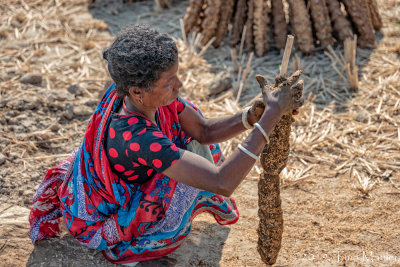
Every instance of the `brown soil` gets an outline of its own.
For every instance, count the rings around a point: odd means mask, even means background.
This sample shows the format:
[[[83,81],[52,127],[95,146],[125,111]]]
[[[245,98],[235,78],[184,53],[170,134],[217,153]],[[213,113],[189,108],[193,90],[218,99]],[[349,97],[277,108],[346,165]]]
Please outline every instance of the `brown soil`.
[[[32,197],[46,171],[80,144],[88,120],[103,90],[107,77],[100,51],[112,41],[112,35],[125,24],[139,21],[150,23],[176,37],[180,37],[179,19],[183,17],[187,2],[172,3],[172,8],[153,14],[153,1],[122,4],[122,1],[97,1],[94,8],[88,9],[85,0],[57,1],[30,1],[14,0],[0,3],[2,14],[0,33],[0,148],[0,266],[112,266],[103,257],[101,252],[85,248],[64,232],[62,237],[43,241],[33,247],[27,234],[28,229],[27,218]],[[360,91],[347,95],[344,90],[335,92],[348,103],[337,105],[333,110],[327,109],[332,100],[320,96],[321,91],[310,89],[317,97],[313,105],[314,122],[320,120],[321,133],[325,124],[341,130],[348,117],[357,121],[370,120],[374,132],[383,138],[370,143],[380,150],[390,136],[391,146],[385,147],[386,163],[368,158],[370,167],[381,166],[371,177],[375,183],[372,188],[362,187],[352,171],[366,160],[359,160],[368,150],[349,159],[345,151],[349,146],[358,150],[357,143],[365,149],[363,130],[357,129],[349,137],[359,141],[353,143],[347,139],[341,146],[337,144],[340,136],[316,143],[311,147],[306,143],[293,142],[288,164],[289,171],[306,162],[307,175],[293,181],[282,175],[281,192],[284,223],[282,246],[276,266],[400,266],[400,246],[399,242],[400,204],[399,176],[400,132],[386,133],[389,126],[398,129],[400,118],[398,101],[400,85],[398,75],[400,60],[398,51],[389,49],[399,41],[400,23],[399,16],[400,4],[398,0],[379,0],[378,4],[383,21],[383,35],[376,34],[381,39],[370,61],[358,58],[362,65],[360,71],[372,69],[383,77],[388,95],[378,108],[381,115],[367,116],[370,109],[376,110],[380,99],[376,96],[376,102],[364,103],[365,110],[350,110],[366,98],[360,97],[373,95],[380,79],[366,79],[360,75]],[[241,218],[234,226],[219,226],[211,216],[201,215],[194,220],[192,232],[185,244],[170,256],[178,260],[177,266],[264,266],[257,251],[258,200],[257,193],[258,174],[260,168],[259,164],[233,194],[238,205]],[[225,65],[230,66],[227,37],[219,50],[210,48],[204,56],[211,63],[207,71],[201,66],[204,77],[211,77]],[[280,55],[272,52],[264,59],[253,62],[261,73],[276,74]],[[302,58],[304,64],[315,61],[312,70],[303,74],[306,85],[310,80],[322,57],[329,62],[320,70],[328,74],[336,75],[327,58],[319,51],[312,57]],[[250,100],[259,90],[254,78],[240,103]],[[187,77],[187,90],[198,87],[202,76]],[[299,121],[292,126],[297,134],[309,126]],[[311,114],[311,103],[300,112]],[[390,106],[391,117],[385,116],[385,106]],[[205,98],[198,98],[199,106],[206,106]],[[359,50],[362,55],[371,54],[370,50]],[[191,96],[190,91],[182,92]],[[383,58],[385,64],[378,63]],[[211,111],[205,115],[215,115]],[[308,165],[313,167],[309,172]]]

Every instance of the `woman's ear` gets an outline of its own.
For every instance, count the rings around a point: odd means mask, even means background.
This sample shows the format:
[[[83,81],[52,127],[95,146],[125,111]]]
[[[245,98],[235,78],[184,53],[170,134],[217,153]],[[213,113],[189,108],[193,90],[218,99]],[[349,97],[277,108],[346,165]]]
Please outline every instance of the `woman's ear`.
[[[142,90],[141,92],[140,88],[136,87],[131,87],[129,90],[130,97],[135,100],[139,102],[141,102],[143,96],[142,95]]]

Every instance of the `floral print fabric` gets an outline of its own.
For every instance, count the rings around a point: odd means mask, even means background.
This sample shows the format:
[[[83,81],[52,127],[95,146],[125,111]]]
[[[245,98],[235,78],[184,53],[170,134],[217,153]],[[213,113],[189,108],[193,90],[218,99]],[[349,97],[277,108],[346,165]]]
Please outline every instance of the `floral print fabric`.
[[[108,90],[91,118],[81,146],[57,166],[48,171],[34,197],[29,219],[30,225],[30,237],[34,243],[41,239],[59,235],[59,217],[62,216],[70,233],[82,244],[90,248],[102,250],[105,257],[113,263],[127,263],[148,260],[161,257],[170,253],[179,247],[190,232],[192,219],[201,212],[210,212],[219,224],[232,224],[238,220],[238,212],[234,200],[182,184],[156,171],[153,177],[141,184],[129,184],[119,177],[112,169],[106,153],[104,143],[106,131],[112,118],[111,114],[116,111],[121,102],[112,85]],[[191,140],[179,127],[177,105],[176,101],[170,105],[159,108],[159,125],[162,133],[179,149],[184,149]],[[218,145],[212,145],[214,162],[219,163],[222,158]]]

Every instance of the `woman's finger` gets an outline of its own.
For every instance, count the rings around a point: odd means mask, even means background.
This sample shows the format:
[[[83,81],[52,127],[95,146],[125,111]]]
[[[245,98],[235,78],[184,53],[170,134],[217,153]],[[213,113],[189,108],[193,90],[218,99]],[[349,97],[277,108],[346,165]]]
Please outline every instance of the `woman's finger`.
[[[289,88],[293,86],[298,80],[302,73],[302,70],[297,70],[296,72],[291,75],[288,79],[284,81],[284,86],[289,86]]]
[[[305,81],[301,80],[296,83],[296,84],[291,87],[292,94],[295,98],[295,100],[300,99],[300,98],[302,95],[303,90],[304,86],[304,82]]]
[[[302,98],[300,99],[294,103],[294,109],[297,109],[301,107],[301,105],[302,107],[304,103],[304,99]]]
[[[283,76],[276,76],[275,79],[275,83],[274,87],[278,87],[279,85],[280,84],[284,82],[284,80],[285,82],[287,78]]]
[[[260,86],[263,96],[265,96],[265,91],[268,86],[268,82],[266,78],[264,76],[257,74],[256,76],[256,80],[257,80]]]

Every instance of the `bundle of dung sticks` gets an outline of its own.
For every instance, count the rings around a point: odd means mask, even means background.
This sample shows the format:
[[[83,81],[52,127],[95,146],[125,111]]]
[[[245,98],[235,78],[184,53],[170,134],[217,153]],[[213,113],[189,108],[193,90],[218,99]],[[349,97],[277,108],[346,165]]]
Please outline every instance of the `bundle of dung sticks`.
[[[280,190],[280,173],[285,167],[287,163],[290,150],[289,142],[291,129],[292,117],[292,113],[290,112],[282,117],[275,127],[273,132],[270,135],[270,142],[264,147],[260,160],[263,170],[258,185],[259,208],[258,213],[259,217],[258,238],[258,251],[264,263],[271,265],[275,263],[280,249],[283,231],[283,214],[281,205]],[[286,73],[293,42],[294,36],[288,35],[279,76],[275,80],[275,85],[268,85],[265,78],[258,74],[256,78],[262,90],[278,90],[284,86],[291,86],[295,84],[303,71],[298,70],[291,76],[286,79]],[[301,81],[296,85],[301,85]]]
[[[296,37],[295,48],[306,54],[311,54],[317,46],[324,48],[337,42],[342,43],[348,38],[352,38],[354,34],[358,36],[358,45],[363,48],[375,45],[375,31],[379,31],[382,26],[382,22],[378,10],[376,0],[191,0],[184,19],[184,26],[186,35],[193,30],[203,35],[202,41],[204,45],[211,41],[214,47],[219,47],[223,39],[229,32],[228,25],[232,25],[229,38],[230,47],[234,48],[240,44],[243,38],[246,52],[254,51],[260,57],[273,46],[280,51],[284,48],[286,37],[289,32]]]

